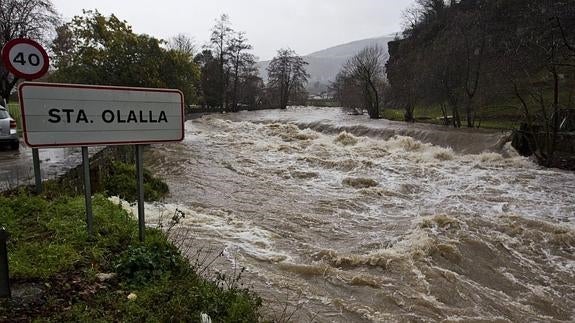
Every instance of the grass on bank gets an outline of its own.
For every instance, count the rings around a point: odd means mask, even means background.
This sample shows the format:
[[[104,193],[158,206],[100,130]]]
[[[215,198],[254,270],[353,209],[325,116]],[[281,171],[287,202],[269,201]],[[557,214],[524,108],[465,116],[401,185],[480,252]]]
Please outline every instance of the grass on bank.
[[[113,162],[111,174],[105,181],[105,187],[106,193],[110,196],[117,196],[129,202],[135,202],[137,198],[136,168],[134,164],[128,164],[120,162]],[[163,198],[169,193],[169,189],[166,183],[154,177],[149,170],[144,169],[144,199],[147,201],[157,201]]]
[[[519,125],[522,119],[522,115],[518,108],[519,102],[512,101],[509,105],[505,105],[483,106],[478,109],[476,118],[475,127],[506,130],[516,129]],[[414,111],[416,122],[443,125],[443,114],[439,105],[431,106],[417,106]],[[404,121],[404,110],[387,107],[383,107],[381,115],[382,118],[395,121]],[[320,107],[340,107],[339,103],[331,100],[309,100],[308,105]],[[461,110],[460,113],[462,120],[462,126],[466,127],[466,120],[465,111]],[[450,109],[448,109],[448,117],[452,114]]]
[[[51,198],[31,196],[24,192],[8,196],[0,197],[0,224],[6,228],[10,235],[8,244],[10,272],[14,295],[23,290],[34,288],[40,291],[35,299],[25,301],[16,297],[11,300],[0,301],[0,321],[13,320],[37,320],[57,322],[68,321],[149,321],[153,322],[176,321],[199,321],[202,313],[208,314],[214,322],[258,322],[261,300],[251,292],[227,281],[209,281],[197,274],[194,267],[167,238],[163,231],[146,227],[146,243],[139,243],[137,222],[120,206],[111,202],[103,195],[96,195],[93,200],[95,234],[91,238],[86,231],[83,197],[61,196]],[[113,278],[104,281],[98,276],[113,273]]]
[[[488,106],[480,108],[477,112],[477,116],[475,126],[479,128],[486,128],[508,130],[514,129],[518,127],[522,117],[517,108],[512,106]],[[431,106],[427,107],[417,106],[414,111],[416,122],[428,123],[442,125],[443,123],[443,114],[440,106]],[[398,109],[384,108],[382,116],[383,118],[396,121],[404,121],[404,110]],[[466,119],[464,111],[460,111],[461,116],[462,126],[466,128]],[[451,116],[451,111],[448,109],[448,116]]]

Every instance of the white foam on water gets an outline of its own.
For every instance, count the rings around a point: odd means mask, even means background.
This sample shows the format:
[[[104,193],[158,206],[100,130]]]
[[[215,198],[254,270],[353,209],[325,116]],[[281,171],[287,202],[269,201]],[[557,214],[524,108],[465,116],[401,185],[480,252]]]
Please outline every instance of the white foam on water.
[[[320,120],[308,122],[310,129],[301,122],[275,116],[271,121],[225,120],[218,116],[193,121],[193,130],[178,153],[163,147],[156,148],[157,153],[169,161],[167,169],[160,164],[155,170],[167,175],[173,194],[171,208],[180,207],[191,216],[183,223],[205,238],[220,242],[230,250],[238,250],[238,262],[258,273],[257,279],[264,285],[259,289],[265,293],[300,292],[310,312],[327,321],[351,321],[361,319],[375,321],[506,319],[512,321],[568,320],[573,317],[575,287],[565,282],[575,278],[574,270],[575,174],[541,167],[520,156],[508,145],[474,154],[463,154],[461,148],[442,147],[397,134],[384,137],[373,136],[371,122],[357,127],[338,127]],[[178,168],[178,176],[169,176],[169,167]],[[351,301],[341,295],[356,295]],[[487,134],[485,139],[492,140],[495,135]],[[445,131],[431,136],[446,136]],[[287,115],[296,111],[288,108]]]
[[[230,213],[222,210],[194,210],[184,206],[180,205],[165,203],[145,203],[145,208],[146,225],[153,227],[158,227],[161,222],[165,228],[173,215],[177,212],[182,212],[185,216],[179,224],[188,228],[194,229],[198,234],[202,234],[203,239],[209,238],[214,241],[218,241],[224,244],[227,249],[238,249],[247,255],[263,261],[276,262],[290,259],[289,255],[274,250],[274,234],[250,223],[236,220]],[[135,218],[137,218],[137,204],[130,203],[117,197],[109,197],[110,201],[121,206]]]

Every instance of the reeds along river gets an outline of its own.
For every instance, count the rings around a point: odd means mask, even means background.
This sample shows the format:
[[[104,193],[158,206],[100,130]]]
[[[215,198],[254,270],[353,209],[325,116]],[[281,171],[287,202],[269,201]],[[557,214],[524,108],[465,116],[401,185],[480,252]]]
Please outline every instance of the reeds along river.
[[[172,195],[164,210],[182,209],[187,214],[182,225],[198,238],[194,243],[220,247],[231,262],[219,264],[221,270],[237,265],[246,267],[244,282],[263,296],[270,317],[281,318],[284,304],[298,309],[291,320],[328,322],[371,321],[454,321],[567,322],[575,320],[575,173],[542,168],[515,153],[505,141],[506,134],[448,129],[440,127],[369,120],[361,116],[350,116],[338,109],[291,108],[286,111],[262,111],[223,116],[206,116],[186,123],[186,138],[183,143],[154,147],[149,159],[155,170],[168,181]]]

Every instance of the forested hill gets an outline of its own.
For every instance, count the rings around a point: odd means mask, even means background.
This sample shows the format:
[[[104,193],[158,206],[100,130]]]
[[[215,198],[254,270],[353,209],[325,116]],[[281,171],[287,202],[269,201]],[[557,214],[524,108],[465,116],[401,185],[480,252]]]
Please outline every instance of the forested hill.
[[[310,64],[305,67],[310,76],[307,86],[312,86],[318,82],[326,87],[335,77],[347,60],[366,47],[376,45],[381,46],[387,53],[387,43],[393,39],[395,35],[387,35],[385,36],[359,40],[321,50],[305,56],[304,60]],[[263,61],[258,63],[258,67],[262,78],[267,79],[267,73],[266,69],[270,61]]]
[[[476,126],[481,118],[488,118],[485,107],[516,106],[527,121],[543,114],[543,119],[547,120],[554,110],[573,107],[575,67],[575,0],[450,0],[418,0],[416,5],[406,12],[408,26],[403,33],[404,39],[390,42],[390,58],[386,66],[390,90],[387,94],[387,102],[393,107],[405,109],[406,120],[412,118],[414,106],[442,107],[446,114],[453,118],[453,126]]]

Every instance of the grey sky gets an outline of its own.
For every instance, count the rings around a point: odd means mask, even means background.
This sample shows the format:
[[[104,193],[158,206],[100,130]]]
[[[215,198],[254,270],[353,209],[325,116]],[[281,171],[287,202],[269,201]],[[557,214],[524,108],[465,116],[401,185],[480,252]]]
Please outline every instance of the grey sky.
[[[303,55],[332,46],[351,41],[384,35],[400,31],[401,12],[411,4],[414,0],[201,0],[82,0],[53,0],[54,5],[66,20],[81,13],[82,9],[97,9],[104,14],[114,13],[118,17],[127,21],[137,33],[145,33],[155,37],[167,39],[179,33],[183,33],[193,37],[198,45],[204,45],[209,38],[210,30],[216,18],[225,13],[229,15],[234,29],[238,31],[245,31],[254,48],[254,53],[262,60],[272,58],[278,48],[289,47]]]

